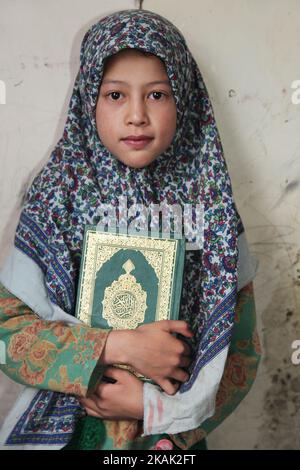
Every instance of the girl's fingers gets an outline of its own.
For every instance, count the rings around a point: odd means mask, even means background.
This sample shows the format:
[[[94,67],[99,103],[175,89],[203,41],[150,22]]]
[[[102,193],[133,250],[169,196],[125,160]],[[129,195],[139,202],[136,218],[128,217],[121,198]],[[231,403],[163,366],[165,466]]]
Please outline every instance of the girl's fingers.
[[[92,411],[96,414],[98,415],[100,412],[99,408],[97,405],[97,400],[99,400],[99,398],[97,395],[93,394],[90,398],[87,398],[79,400],[82,405],[85,409],[86,411],[88,410]]]
[[[104,376],[106,376],[110,378],[115,379],[116,381],[120,380],[128,374],[129,372],[120,368],[114,367],[110,367],[105,370]]]
[[[192,337],[193,333],[190,329],[188,323],[182,320],[165,320],[166,324],[167,330],[172,333],[179,333],[183,335],[183,336]]]
[[[123,384],[128,383],[128,380],[132,380],[132,374],[125,370],[118,368],[111,367],[106,369],[104,375],[108,379],[114,381],[116,383],[111,383],[106,380],[101,381],[97,387],[95,394],[97,398],[104,399],[108,399],[112,393],[116,391],[116,386],[119,385],[119,386]],[[114,387],[113,389],[110,387]]]
[[[98,418],[102,418],[101,414],[88,407],[85,407],[87,414],[90,416]]]
[[[171,380],[165,379],[161,381],[160,380],[159,386],[169,395],[174,395],[177,391],[179,387],[179,384],[175,384],[170,381]]]
[[[180,360],[179,367],[184,367],[182,368],[188,367],[191,363],[191,358],[190,358],[186,356],[182,356]]]
[[[189,378],[189,374],[182,369],[176,369],[172,375],[172,378],[180,382],[186,382]]]
[[[112,386],[121,385],[129,382],[127,380],[132,380],[133,376],[129,371],[119,368],[115,367],[111,367],[106,369],[102,379],[97,387],[96,392],[97,397],[108,397],[111,392],[116,390],[117,388],[111,389]]]
[[[182,340],[183,348],[183,352],[182,354],[186,356],[190,356],[191,354],[191,350],[190,346],[183,341]]]

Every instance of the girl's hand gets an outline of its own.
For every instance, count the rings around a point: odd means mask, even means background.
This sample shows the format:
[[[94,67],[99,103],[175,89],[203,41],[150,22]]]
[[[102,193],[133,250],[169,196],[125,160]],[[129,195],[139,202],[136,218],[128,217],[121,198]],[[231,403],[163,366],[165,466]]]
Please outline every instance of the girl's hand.
[[[126,330],[112,331],[108,336],[106,345],[102,359],[103,363],[110,364],[128,364],[138,372],[151,379],[156,383],[167,393],[171,395],[175,393],[178,389],[179,384],[172,381],[186,382],[190,375],[183,369],[189,366],[191,362],[190,353],[190,349],[185,342],[173,336],[172,333],[179,333],[191,339],[193,335],[185,321],[169,320],[164,320],[142,325],[134,330]]]
[[[143,383],[132,374],[124,370],[113,368],[107,368],[104,375],[118,381],[112,384],[100,382],[94,394],[88,398],[78,399],[84,407],[88,415],[104,419],[119,420],[137,419],[139,420],[143,419]]]

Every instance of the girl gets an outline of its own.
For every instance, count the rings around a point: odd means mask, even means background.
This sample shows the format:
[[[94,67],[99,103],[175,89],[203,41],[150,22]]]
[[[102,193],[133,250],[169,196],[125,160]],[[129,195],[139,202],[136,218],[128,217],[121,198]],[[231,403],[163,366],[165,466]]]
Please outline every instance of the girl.
[[[250,389],[255,377],[260,355],[255,326],[255,312],[252,282],[257,269],[248,252],[244,229],[233,200],[231,186],[211,105],[202,77],[180,31],[165,18],[146,10],[124,10],[105,17],[88,30],[81,45],[80,65],[70,102],[68,116],[63,135],[53,151],[49,161],[36,177],[27,194],[16,232],[14,247],[1,272],[0,339],[6,343],[6,364],[0,368],[13,379],[27,386],[3,426],[0,438],[4,448],[98,449],[203,448],[205,435],[217,426],[237,405]],[[123,194],[128,198],[129,208],[137,204],[201,204],[203,212],[203,235],[199,250],[187,250],[180,320],[144,325],[133,331],[114,331],[91,328],[76,321],[74,313],[84,226],[99,223],[101,206],[106,203],[118,208],[118,200]],[[153,379],[157,385],[141,382],[127,371],[113,369],[110,365],[118,362],[130,365],[139,372]],[[181,333],[182,339],[175,338],[171,333]],[[132,137],[145,136],[138,143]]]

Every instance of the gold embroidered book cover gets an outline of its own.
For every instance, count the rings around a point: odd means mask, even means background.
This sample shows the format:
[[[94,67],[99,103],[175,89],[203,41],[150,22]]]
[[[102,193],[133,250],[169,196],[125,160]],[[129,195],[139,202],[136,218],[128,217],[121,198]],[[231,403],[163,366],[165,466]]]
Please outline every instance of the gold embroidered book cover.
[[[119,233],[101,230],[94,226],[86,226],[84,236],[76,310],[76,316],[89,326],[102,328],[125,329],[133,329],[142,324],[167,319],[178,319],[179,315],[184,268],[185,246],[185,238],[167,238],[160,235],[156,237],[138,234]]]

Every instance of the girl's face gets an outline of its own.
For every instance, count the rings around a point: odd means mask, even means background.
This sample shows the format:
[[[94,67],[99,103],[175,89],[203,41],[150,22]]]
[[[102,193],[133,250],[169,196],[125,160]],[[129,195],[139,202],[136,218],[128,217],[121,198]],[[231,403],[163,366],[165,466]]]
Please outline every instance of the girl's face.
[[[150,54],[146,56],[134,49],[126,49],[109,58],[105,64],[102,82],[100,87],[96,110],[96,121],[99,138],[108,150],[119,160],[130,167],[139,168],[147,166],[152,162],[170,146],[176,131],[176,105],[164,63],[157,56]],[[151,139],[133,144],[123,139],[129,136],[142,136],[147,136]]]

